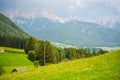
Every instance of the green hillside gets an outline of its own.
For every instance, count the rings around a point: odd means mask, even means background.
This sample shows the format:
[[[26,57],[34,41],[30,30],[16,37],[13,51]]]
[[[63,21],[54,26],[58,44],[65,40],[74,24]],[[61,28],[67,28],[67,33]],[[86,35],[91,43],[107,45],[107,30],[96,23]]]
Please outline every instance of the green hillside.
[[[66,62],[64,62],[57,64],[53,64],[43,67],[33,68],[33,70],[29,70],[25,72],[13,73],[9,73],[4,75],[0,77],[0,80],[119,80],[120,78],[120,50],[117,50],[110,53],[107,53],[102,55],[90,58],[83,59],[70,61]]]
[[[8,18],[2,14],[0,12],[0,46],[14,47],[19,48],[24,48],[25,39],[28,38],[29,35],[26,33],[21,29],[14,23]]]
[[[10,36],[23,37],[28,37],[28,34],[27,34],[22,30],[14,23],[8,18],[2,14],[0,12],[0,34],[3,35]]]
[[[4,49],[6,51],[1,53],[0,54],[0,65],[4,67],[6,72],[11,72],[13,68],[19,67],[22,66],[24,67],[33,65],[33,63],[27,59],[27,56],[24,52],[24,50],[16,49],[17,48],[12,48],[0,47],[0,49]]]

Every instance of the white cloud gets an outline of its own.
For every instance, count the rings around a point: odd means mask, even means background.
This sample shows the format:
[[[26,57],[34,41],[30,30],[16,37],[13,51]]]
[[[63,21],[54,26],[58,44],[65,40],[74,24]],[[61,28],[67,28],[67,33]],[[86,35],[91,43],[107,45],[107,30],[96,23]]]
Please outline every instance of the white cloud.
[[[53,13],[46,10],[32,11],[34,12],[28,13],[30,12],[25,12],[21,10],[6,10],[2,12],[4,14],[9,17],[13,22],[15,18],[20,17],[30,19],[34,19],[42,17],[45,17],[54,21],[60,21],[58,22],[64,23],[69,20],[70,20],[74,19],[72,17],[68,18],[62,18]],[[18,23],[22,23],[22,24],[25,22],[19,21],[18,22]],[[29,24],[32,25],[32,24],[33,23]],[[75,17],[74,18],[75,20]]]
[[[71,0],[71,5],[69,5],[73,8],[83,8],[84,6],[84,1],[82,0]]]
[[[4,6],[9,5],[6,9],[10,9],[5,13],[13,19],[13,17],[17,16],[21,16],[27,18],[32,18],[32,19],[43,16],[53,20],[56,21],[58,21],[64,23],[64,22],[69,20],[76,19],[81,19],[85,21],[95,21],[97,22],[103,19],[108,17],[108,18],[112,16],[120,16],[120,0],[50,0],[52,1],[46,0],[26,0],[22,1],[20,0],[16,0],[11,3],[8,3],[11,1],[7,0],[3,0],[6,5],[3,4]],[[11,6],[11,9],[8,7]],[[0,8],[2,8],[1,5]],[[73,17],[70,17],[71,16]],[[76,15],[76,18],[75,17]]]
[[[75,0],[75,5],[79,7],[80,9],[81,7],[81,0]]]
[[[108,6],[115,8],[120,14],[120,0],[107,0]]]

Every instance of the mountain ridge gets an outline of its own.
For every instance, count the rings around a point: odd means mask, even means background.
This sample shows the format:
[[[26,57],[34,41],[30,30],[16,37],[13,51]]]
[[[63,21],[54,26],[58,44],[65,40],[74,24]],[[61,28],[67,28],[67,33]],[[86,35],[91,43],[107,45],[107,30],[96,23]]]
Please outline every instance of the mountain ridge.
[[[67,21],[64,23],[58,22],[60,21],[55,21],[43,16],[37,18],[31,19],[33,18],[28,18],[17,16],[19,17],[15,16],[15,18],[13,15],[13,21],[22,29],[29,34],[35,36],[37,39],[42,40],[49,40],[49,41],[62,43],[69,44],[79,47],[98,47],[103,46],[101,47],[108,46],[120,46],[120,42],[119,44],[120,39],[119,22],[117,25],[113,24],[115,25],[111,25],[116,27],[109,27],[109,23],[108,25],[104,25],[95,23],[81,21],[79,20],[73,20]]]

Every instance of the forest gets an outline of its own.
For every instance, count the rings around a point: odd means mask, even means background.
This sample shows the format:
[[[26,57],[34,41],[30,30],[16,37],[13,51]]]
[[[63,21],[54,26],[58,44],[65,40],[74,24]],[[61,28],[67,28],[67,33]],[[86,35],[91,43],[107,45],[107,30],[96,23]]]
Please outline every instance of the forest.
[[[13,22],[7,17],[1,13],[0,14],[0,46],[9,47],[18,48],[23,49],[24,47],[24,43],[25,45],[26,39],[30,36],[21,29]]]
[[[102,54],[106,53],[109,51],[105,51],[101,49],[95,49],[91,51],[89,48],[75,48],[69,47],[71,48],[66,48],[56,47],[49,42],[50,41],[45,40],[39,41],[35,38],[33,37],[29,37],[26,43],[25,47],[25,51],[28,56],[28,59],[34,62],[34,64],[38,64],[44,66],[48,64],[49,64],[53,63],[51,64],[58,63],[64,61],[72,60],[77,59],[86,58],[99,55]]]

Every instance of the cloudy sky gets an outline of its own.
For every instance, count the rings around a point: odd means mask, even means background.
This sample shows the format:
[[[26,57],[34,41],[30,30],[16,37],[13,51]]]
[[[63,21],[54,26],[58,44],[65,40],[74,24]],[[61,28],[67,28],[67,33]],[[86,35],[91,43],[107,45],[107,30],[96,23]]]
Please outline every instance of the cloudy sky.
[[[26,14],[31,16],[32,15],[36,16],[35,15],[39,16],[38,14],[42,13],[46,15],[50,15],[50,16],[54,17],[54,16],[60,19],[60,18],[65,19],[70,18],[74,18],[85,21],[101,21],[107,19],[105,20],[109,19],[116,18],[120,17],[120,0],[0,0],[0,12],[6,12],[7,14],[7,11],[21,11],[26,13]],[[19,12],[18,12],[20,16],[21,15],[23,15]],[[8,15],[10,15],[9,12]]]

